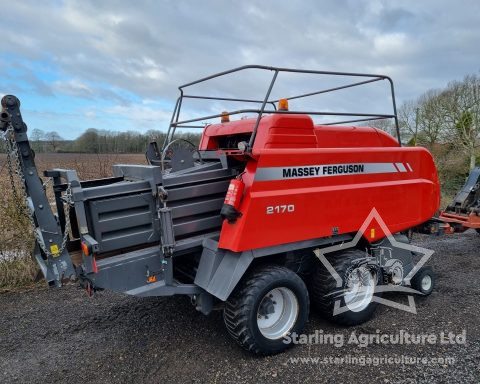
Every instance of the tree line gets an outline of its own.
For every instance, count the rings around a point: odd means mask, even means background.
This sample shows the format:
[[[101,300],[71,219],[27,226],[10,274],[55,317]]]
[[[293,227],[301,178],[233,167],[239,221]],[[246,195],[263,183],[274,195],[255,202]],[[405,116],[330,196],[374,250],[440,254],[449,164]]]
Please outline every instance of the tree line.
[[[149,142],[156,141],[160,146],[165,139],[167,133],[159,131],[151,130],[144,133],[132,132],[133,131],[121,132],[117,132],[90,128],[74,140],[64,140],[57,131],[47,132],[37,129],[33,129],[29,136],[31,145],[36,153],[52,152],[100,153],[144,153]],[[200,139],[200,133],[181,132],[175,135],[175,137],[186,139],[197,145]]]
[[[417,145],[425,147],[431,152],[435,160],[444,192],[450,194],[455,191],[463,184],[466,175],[476,166],[480,166],[480,76],[475,74],[465,76],[462,80],[450,81],[444,88],[428,90],[415,99],[404,102],[398,109],[399,126],[403,145]],[[396,136],[392,120],[381,120],[379,121],[372,121],[367,124],[388,131]]]
[[[460,80],[450,82],[444,88],[428,90],[415,99],[404,102],[397,110],[402,141],[404,145],[418,145],[426,147],[434,156],[443,186],[448,191],[453,191],[461,185],[471,169],[480,163],[480,75],[471,73]],[[149,142],[155,139],[160,145],[165,140],[165,132],[151,130],[144,133],[132,132],[117,132],[90,128],[74,140],[64,140],[57,131],[46,132],[34,128],[29,134],[33,149],[38,152],[121,153],[143,153]],[[392,120],[375,120],[365,124],[383,129],[395,135],[395,130]],[[192,132],[176,135],[198,144],[201,134]]]
[[[480,75],[474,74],[466,76],[460,81],[452,81],[443,89],[436,89],[428,90],[417,99],[404,103],[399,110],[399,117],[403,133],[411,138],[413,144],[425,146],[435,155],[440,155],[447,150],[453,151],[458,156],[463,157],[470,170],[474,168],[478,160],[480,128]]]

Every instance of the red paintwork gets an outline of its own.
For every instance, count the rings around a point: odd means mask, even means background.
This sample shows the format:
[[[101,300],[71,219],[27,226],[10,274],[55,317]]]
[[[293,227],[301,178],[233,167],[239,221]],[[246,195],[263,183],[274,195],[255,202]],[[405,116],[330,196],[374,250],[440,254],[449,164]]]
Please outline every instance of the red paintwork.
[[[395,139],[382,131],[368,127],[315,126],[308,115],[278,115],[264,116],[260,123],[251,157],[244,156],[246,168],[242,178],[245,184],[245,192],[239,209],[243,214],[233,225],[224,221],[219,242],[219,248],[241,251],[315,238],[331,236],[335,227],[339,234],[358,231],[371,211],[375,207],[392,234],[425,222],[437,211],[440,199],[440,191],[436,168],[431,155],[426,149],[418,147],[399,147]],[[254,180],[257,167],[283,167],[350,163],[402,163],[411,165],[412,171],[391,173],[363,174],[262,181]],[[211,125],[205,128],[200,145],[201,150],[216,150],[219,136],[232,135],[251,132],[256,119],[246,119],[227,123]],[[371,242],[385,237],[377,222],[372,222],[365,237]],[[294,205],[294,212],[266,214],[267,206]],[[375,237],[370,237],[370,228],[375,228]]]

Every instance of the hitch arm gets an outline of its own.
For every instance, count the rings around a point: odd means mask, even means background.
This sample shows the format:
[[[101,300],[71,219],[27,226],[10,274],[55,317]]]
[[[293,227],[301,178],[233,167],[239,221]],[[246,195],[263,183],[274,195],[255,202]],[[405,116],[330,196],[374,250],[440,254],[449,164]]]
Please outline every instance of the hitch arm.
[[[0,128],[3,132],[7,142],[8,156],[13,156],[13,162],[20,177],[27,211],[34,232],[36,243],[34,254],[44,276],[49,285],[61,286],[63,279],[75,277],[75,270],[66,246],[65,246],[68,234],[64,234],[53,213],[46,195],[34,161],[34,154],[30,146],[27,135],[27,127],[22,118],[20,111],[20,101],[14,95],[5,95],[1,101],[2,110],[0,114]]]

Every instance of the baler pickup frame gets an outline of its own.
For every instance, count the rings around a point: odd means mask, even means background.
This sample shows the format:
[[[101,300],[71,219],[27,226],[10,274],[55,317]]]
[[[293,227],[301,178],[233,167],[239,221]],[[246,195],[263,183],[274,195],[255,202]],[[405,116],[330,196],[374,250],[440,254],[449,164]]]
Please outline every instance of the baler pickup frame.
[[[248,103],[260,105],[260,108],[245,108],[227,112],[229,115],[248,114],[258,114],[248,146],[247,152],[252,150],[253,146],[262,115],[271,113],[286,114],[300,114],[322,116],[352,117],[352,119],[323,123],[323,125],[334,125],[386,119],[393,119],[399,146],[401,141],[395,98],[394,84],[390,77],[383,75],[343,72],[307,70],[257,65],[247,65],[214,74],[180,86],[179,89],[180,95],[177,99],[162,150],[172,141],[177,128],[205,128],[205,125],[191,124],[210,120],[221,117],[223,113],[205,116],[184,120],[179,120],[182,107],[185,99],[193,99]],[[323,75],[364,79],[366,80],[352,82],[339,86],[287,97],[286,100],[292,100],[310,97],[368,84],[383,80],[389,81],[393,113],[388,114],[348,112],[310,111],[288,110],[277,110],[276,105],[280,100],[270,98],[272,90],[280,73],[291,73],[317,75]],[[235,98],[218,96],[198,95],[187,94],[185,90],[191,87],[214,79],[251,69],[272,71],[273,75],[263,98],[255,99]],[[271,105],[274,109],[266,109],[266,105]]]

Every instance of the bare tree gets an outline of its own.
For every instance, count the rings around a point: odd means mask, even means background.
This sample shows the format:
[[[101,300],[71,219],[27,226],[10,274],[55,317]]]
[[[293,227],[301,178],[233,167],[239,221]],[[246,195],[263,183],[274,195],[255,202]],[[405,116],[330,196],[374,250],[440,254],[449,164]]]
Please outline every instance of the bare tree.
[[[468,75],[460,82],[456,81],[449,84],[443,95],[445,97],[444,104],[444,116],[449,128],[449,136],[452,142],[458,147],[463,150],[468,157],[470,170],[475,167],[476,159],[476,155],[479,145],[478,141],[480,134],[480,77],[477,75]]]
[[[437,90],[429,90],[420,97],[418,101],[415,116],[415,126],[418,133],[417,139],[418,143],[425,145],[432,150],[435,144],[443,142],[445,138],[446,124],[444,114],[444,106],[448,101],[444,94]]]
[[[60,144],[60,142],[64,139],[55,131],[50,131],[45,134],[45,139],[50,146],[53,152],[56,152]]]
[[[410,100],[403,103],[398,109],[397,113],[399,121],[399,125],[401,133],[402,138],[407,141],[413,145],[416,145],[417,135],[417,127],[416,120],[417,122],[418,101],[414,100]]]
[[[43,143],[42,142],[45,138],[45,132],[40,129],[34,128],[36,129],[33,129],[30,135],[29,135],[31,140],[33,149],[36,151],[44,151]]]

